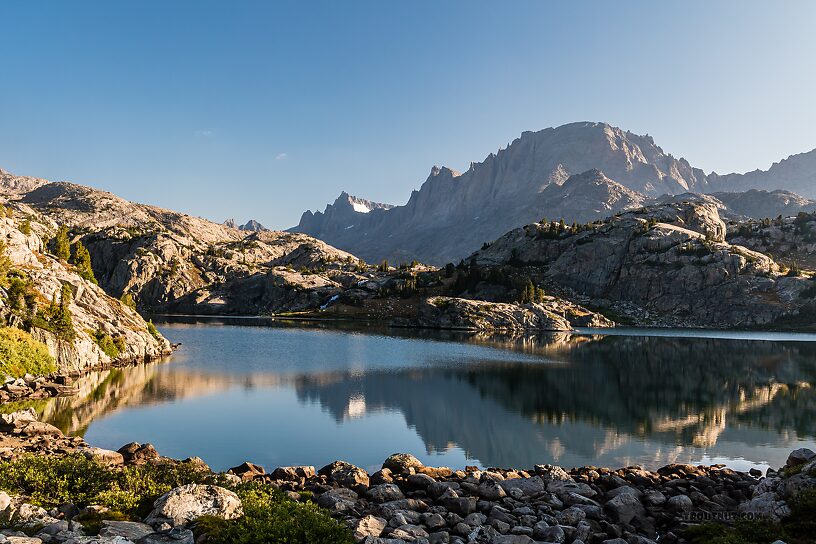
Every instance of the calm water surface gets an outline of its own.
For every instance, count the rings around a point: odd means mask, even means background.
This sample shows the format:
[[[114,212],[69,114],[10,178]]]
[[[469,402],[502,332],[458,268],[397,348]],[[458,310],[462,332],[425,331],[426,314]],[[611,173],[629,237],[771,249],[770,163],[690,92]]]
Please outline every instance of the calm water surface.
[[[701,333],[697,331],[618,331],[606,336],[593,331],[509,338],[380,329],[361,330],[282,325],[258,320],[189,319],[159,324],[160,331],[183,347],[167,361],[92,374],[80,381],[81,395],[39,402],[36,406],[45,419],[102,447],[116,449],[128,441],[152,442],[162,454],[174,457],[200,456],[214,468],[225,469],[250,459],[269,468],[293,464],[323,465],[338,458],[375,470],[391,452],[412,452],[429,465],[529,467],[536,463],[613,466],[639,464],[654,468],[670,462],[725,463],[740,469],[782,465],[791,448],[816,446],[816,336],[763,333]]]

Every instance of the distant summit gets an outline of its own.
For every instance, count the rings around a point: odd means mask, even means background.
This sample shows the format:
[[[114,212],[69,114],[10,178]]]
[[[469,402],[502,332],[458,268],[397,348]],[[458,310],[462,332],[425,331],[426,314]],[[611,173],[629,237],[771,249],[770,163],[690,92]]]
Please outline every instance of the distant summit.
[[[228,227],[237,229],[243,231],[262,232],[270,230],[265,227],[259,222],[253,219],[251,219],[244,224],[238,225],[234,219],[230,218],[223,222],[223,225]]]
[[[332,237],[335,233],[352,230],[370,214],[375,215],[395,207],[389,204],[375,202],[350,195],[344,190],[332,204],[326,206],[324,212],[315,212],[307,211],[302,214],[299,225],[289,231],[302,232],[321,232],[320,236]]]
[[[740,199],[734,196],[722,196],[742,209],[754,213],[766,202],[773,203],[774,210],[792,210],[807,204],[809,198],[816,198],[816,151],[792,156],[774,165],[767,171],[759,170],[745,174],[709,174],[666,152],[648,135],[639,135],[601,122],[578,122],[534,132],[524,132],[506,148],[490,154],[481,162],[475,162],[462,174],[446,167],[435,166],[419,189],[412,192],[406,204],[401,206],[378,205],[344,193],[322,213],[305,212],[298,225],[289,230],[309,234],[370,261],[385,259],[395,262],[407,262],[413,259],[434,264],[457,262],[488,242],[516,227],[547,217],[583,222],[642,205],[645,201],[667,195],[740,192],[748,189],[796,191],[805,198],[773,194],[756,194]]]

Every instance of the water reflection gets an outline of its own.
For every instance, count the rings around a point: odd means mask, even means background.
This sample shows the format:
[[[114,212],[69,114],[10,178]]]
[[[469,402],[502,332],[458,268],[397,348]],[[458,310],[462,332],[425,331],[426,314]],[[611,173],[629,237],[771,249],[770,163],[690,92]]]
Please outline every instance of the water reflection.
[[[406,448],[435,464],[523,467],[546,461],[569,466],[642,464],[653,467],[670,462],[725,461],[736,467],[780,465],[790,450],[803,444],[814,447],[816,404],[816,343],[682,337],[598,336],[561,334],[519,338],[390,331],[388,335],[323,329],[177,324],[165,325],[163,332],[185,346],[170,361],[93,374],[80,381],[80,396],[42,401],[36,406],[46,419],[65,431],[82,434],[104,447],[116,447],[132,439],[151,441],[168,455],[200,455],[217,468],[225,468],[248,458],[267,465],[306,463],[321,464],[339,457],[372,468],[391,452]]]

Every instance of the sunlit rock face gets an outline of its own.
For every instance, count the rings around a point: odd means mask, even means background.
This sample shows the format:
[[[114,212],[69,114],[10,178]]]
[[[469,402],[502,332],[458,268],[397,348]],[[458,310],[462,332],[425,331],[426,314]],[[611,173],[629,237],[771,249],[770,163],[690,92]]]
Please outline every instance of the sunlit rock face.
[[[59,224],[47,216],[39,214],[29,206],[14,199],[15,191],[44,186],[45,181],[28,178],[13,178],[9,188],[1,184],[8,181],[8,176],[0,176],[0,199],[5,198],[6,213],[0,220],[0,237],[3,241],[3,253],[9,260],[8,271],[17,279],[24,277],[34,301],[26,309],[32,316],[39,309],[61,298],[64,285],[70,292],[69,309],[71,313],[73,333],[59,336],[43,327],[29,327],[34,338],[44,343],[56,361],[58,370],[65,373],[73,373],[111,364],[113,358],[102,350],[94,339],[94,333],[99,332],[122,339],[117,358],[119,362],[155,358],[168,354],[171,346],[166,339],[149,333],[147,323],[136,311],[109,295],[91,280],[80,275],[74,266],[53,256],[47,246],[58,230]],[[5,295],[0,303],[0,314],[4,324],[26,327],[26,319],[18,301],[10,301]]]
[[[340,290],[340,285],[329,278],[328,272],[354,268],[357,258],[306,235],[269,231],[254,220],[235,228],[173,211],[127,201],[111,193],[68,182],[50,182],[3,173],[0,177],[0,195],[47,227],[41,234],[50,236],[58,224],[71,227],[90,253],[95,275],[104,291],[116,298],[128,293],[141,310],[214,314],[251,314],[316,307]]]

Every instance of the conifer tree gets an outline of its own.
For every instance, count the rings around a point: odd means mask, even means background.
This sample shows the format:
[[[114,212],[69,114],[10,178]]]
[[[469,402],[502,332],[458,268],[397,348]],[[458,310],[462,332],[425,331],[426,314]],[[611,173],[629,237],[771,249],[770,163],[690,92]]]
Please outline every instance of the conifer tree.
[[[56,235],[53,240],[54,254],[57,258],[67,261],[70,257],[70,243],[68,235],[68,227],[64,225],[61,225],[58,230]]]
[[[73,246],[73,255],[70,262],[76,267],[79,274],[83,278],[96,284],[98,283],[93,271],[90,254],[81,241],[77,241]]]

